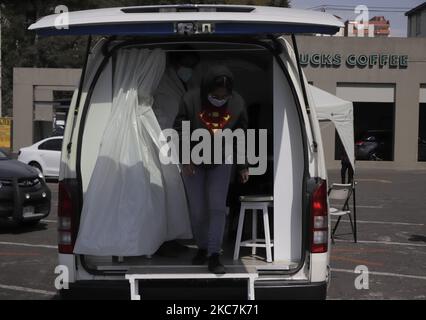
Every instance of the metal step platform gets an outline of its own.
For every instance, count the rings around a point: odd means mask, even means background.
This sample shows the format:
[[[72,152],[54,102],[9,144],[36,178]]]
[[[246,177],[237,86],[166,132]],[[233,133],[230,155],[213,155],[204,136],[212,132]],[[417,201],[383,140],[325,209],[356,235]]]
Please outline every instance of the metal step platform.
[[[138,267],[127,270],[126,279],[130,282],[131,300],[141,300],[142,298],[139,282],[141,280],[174,280],[197,279],[215,279],[219,280],[226,279],[247,279],[247,300],[255,300],[254,282],[259,278],[259,275],[255,268],[250,268],[243,266],[226,266],[227,273],[223,275],[219,275],[213,274],[208,271],[206,266],[185,266],[179,267],[175,266],[171,267],[165,266],[159,267]]]

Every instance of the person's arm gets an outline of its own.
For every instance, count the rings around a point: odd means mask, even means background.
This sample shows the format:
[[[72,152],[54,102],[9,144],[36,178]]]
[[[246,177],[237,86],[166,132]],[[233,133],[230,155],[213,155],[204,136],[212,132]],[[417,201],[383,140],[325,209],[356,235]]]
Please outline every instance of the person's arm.
[[[178,149],[179,147],[179,160],[181,164],[183,162],[182,157],[182,147],[183,143],[182,139],[183,133],[182,135],[183,127],[182,122],[186,121],[190,121],[190,117],[188,112],[188,108],[185,99],[185,97],[183,97],[179,105],[179,110],[174,123],[174,128],[178,134],[179,140]],[[182,164],[182,170],[185,175],[192,175],[196,172],[192,164]]]
[[[177,132],[179,136],[180,141],[181,140],[182,134],[182,122],[185,121],[189,121],[189,118],[186,103],[184,98],[182,98],[179,104],[179,110],[174,123],[174,128]]]

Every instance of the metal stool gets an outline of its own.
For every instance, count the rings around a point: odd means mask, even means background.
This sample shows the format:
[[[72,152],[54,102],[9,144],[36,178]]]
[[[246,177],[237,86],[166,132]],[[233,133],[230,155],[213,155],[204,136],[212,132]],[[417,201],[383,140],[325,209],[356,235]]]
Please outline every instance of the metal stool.
[[[272,252],[273,242],[270,237],[269,216],[268,208],[273,206],[273,197],[269,196],[244,196],[240,197],[241,207],[234,254],[234,260],[238,260],[241,247],[252,247],[252,255],[256,255],[257,248],[266,248],[267,263],[272,263]],[[247,210],[252,210],[252,240],[242,242],[242,237],[245,215]],[[262,211],[264,224],[265,239],[257,239],[257,218],[258,210]]]

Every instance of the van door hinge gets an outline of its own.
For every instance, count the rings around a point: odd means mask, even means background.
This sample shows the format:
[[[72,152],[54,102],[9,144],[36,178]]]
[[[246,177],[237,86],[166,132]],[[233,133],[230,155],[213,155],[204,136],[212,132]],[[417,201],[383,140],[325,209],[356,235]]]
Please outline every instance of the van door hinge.
[[[72,146],[72,142],[69,142],[67,146],[67,151],[69,155],[71,152]]]

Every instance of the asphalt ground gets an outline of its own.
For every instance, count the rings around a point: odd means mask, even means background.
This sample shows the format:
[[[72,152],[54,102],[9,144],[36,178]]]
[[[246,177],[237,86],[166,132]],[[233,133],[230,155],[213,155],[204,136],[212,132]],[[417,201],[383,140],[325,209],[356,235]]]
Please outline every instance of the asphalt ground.
[[[426,299],[426,171],[406,171],[360,170],[357,174],[357,195],[358,243],[353,243],[350,225],[345,217],[338,229],[336,243],[332,246],[331,255],[332,276],[327,299],[367,299],[371,300],[384,299]],[[56,276],[54,272],[57,265],[56,235],[57,221],[57,184],[49,183],[53,195],[51,215],[36,227],[22,228],[8,222],[0,222],[0,299],[14,300],[27,299],[48,300],[58,298],[54,285]],[[339,182],[339,171],[330,171],[329,182]],[[359,266],[366,266],[369,273],[355,274],[355,269]],[[357,288],[356,282],[364,284],[364,288]],[[357,279],[361,274],[362,280]]]

